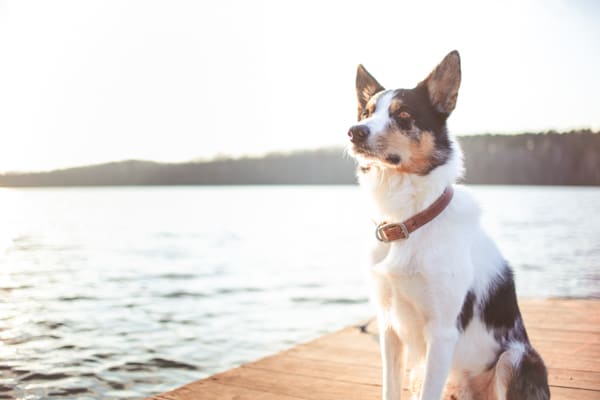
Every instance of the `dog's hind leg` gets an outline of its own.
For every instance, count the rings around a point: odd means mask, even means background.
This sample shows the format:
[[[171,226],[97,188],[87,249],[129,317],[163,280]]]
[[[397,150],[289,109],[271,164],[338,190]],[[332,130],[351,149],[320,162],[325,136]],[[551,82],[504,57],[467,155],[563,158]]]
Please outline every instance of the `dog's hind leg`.
[[[379,335],[382,364],[383,369],[382,374],[383,379],[382,386],[382,396],[383,400],[400,400],[401,396],[405,366],[405,347],[395,331],[388,325],[384,323],[380,323],[379,330]]]
[[[546,368],[537,352],[527,344],[517,342],[501,353],[494,368],[471,379],[469,383],[472,399],[477,400],[548,400],[550,396],[547,380]]]

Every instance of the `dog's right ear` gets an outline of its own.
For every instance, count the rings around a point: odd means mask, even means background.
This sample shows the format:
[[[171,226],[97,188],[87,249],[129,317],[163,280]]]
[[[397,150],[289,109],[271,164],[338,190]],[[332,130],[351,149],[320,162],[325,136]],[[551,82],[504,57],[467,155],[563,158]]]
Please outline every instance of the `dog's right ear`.
[[[424,81],[419,84],[425,86],[429,95],[430,101],[435,110],[447,116],[453,111],[456,105],[458,92],[461,81],[461,73],[460,56],[458,51],[454,50],[447,55],[442,61],[430,74]]]
[[[370,73],[366,70],[362,64],[359,64],[357,68],[356,81],[356,90],[358,102],[358,119],[361,115],[365,109],[367,103],[372,96],[380,91],[384,90],[384,87],[380,85]]]

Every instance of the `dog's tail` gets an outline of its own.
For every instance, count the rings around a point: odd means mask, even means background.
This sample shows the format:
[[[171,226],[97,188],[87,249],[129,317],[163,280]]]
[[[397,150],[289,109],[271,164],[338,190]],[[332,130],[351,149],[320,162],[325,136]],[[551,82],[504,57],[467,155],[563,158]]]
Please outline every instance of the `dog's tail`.
[[[527,346],[526,350],[522,355],[521,359],[515,370],[507,391],[507,400],[546,400],[550,399],[550,393],[548,384],[547,371],[543,361],[539,354],[530,346]]]
[[[540,355],[528,344],[519,344],[508,349],[502,353],[496,365],[495,377],[496,391],[496,397],[499,399],[514,400],[550,400],[550,394],[546,368]]]

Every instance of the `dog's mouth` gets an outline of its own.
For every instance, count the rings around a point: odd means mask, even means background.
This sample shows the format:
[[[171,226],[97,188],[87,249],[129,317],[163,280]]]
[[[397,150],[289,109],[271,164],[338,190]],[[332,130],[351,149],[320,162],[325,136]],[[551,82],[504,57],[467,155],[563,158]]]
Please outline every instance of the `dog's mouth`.
[[[363,159],[370,161],[375,161],[382,164],[394,167],[398,166],[402,162],[402,158],[400,154],[393,153],[389,154],[382,154],[370,148],[364,144],[352,144],[349,148],[349,152],[353,157]]]
[[[376,155],[374,151],[369,148],[366,144],[360,144],[352,143],[350,146],[350,150],[351,154],[356,155],[367,156],[372,157],[376,157]]]
[[[381,159],[381,156],[364,144],[352,144],[349,148],[349,154],[354,157],[358,159],[367,159],[372,161]]]

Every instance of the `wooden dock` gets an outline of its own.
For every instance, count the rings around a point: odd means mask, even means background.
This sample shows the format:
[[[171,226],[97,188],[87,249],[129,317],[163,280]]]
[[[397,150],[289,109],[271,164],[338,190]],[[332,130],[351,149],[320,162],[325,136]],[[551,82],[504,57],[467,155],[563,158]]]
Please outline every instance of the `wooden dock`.
[[[299,400],[381,399],[381,369],[376,334],[361,333],[359,327],[349,327],[274,355],[186,385],[180,388],[149,398],[155,400]],[[520,300],[525,322],[532,342],[547,363],[552,400],[600,400],[600,300],[547,299],[543,300]]]

